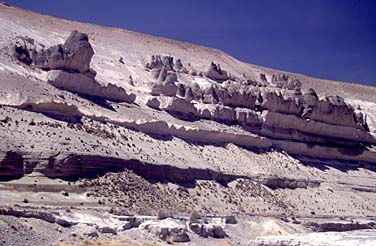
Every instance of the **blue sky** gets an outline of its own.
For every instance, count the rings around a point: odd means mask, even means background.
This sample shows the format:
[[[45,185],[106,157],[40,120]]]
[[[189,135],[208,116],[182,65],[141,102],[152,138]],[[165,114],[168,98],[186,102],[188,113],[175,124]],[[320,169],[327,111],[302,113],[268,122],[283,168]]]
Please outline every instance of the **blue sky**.
[[[173,1],[163,0],[138,0],[134,1],[108,0],[67,0],[61,1],[25,0],[8,0],[7,2],[13,5],[58,17],[110,26],[114,26],[154,35],[166,37],[220,49],[243,61],[273,68],[300,73],[316,77],[343,81],[358,82],[376,86],[376,1],[372,0],[215,0],[177,0]]]

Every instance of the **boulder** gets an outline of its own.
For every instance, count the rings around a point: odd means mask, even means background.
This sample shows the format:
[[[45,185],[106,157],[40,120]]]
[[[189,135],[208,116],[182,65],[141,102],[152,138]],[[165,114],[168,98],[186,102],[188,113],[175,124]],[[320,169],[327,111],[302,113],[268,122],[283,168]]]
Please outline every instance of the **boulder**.
[[[200,236],[203,237],[208,238],[206,237],[221,238],[227,237],[223,227],[221,225],[217,224],[210,223],[206,224],[202,223],[189,223],[189,229]]]
[[[218,65],[213,62],[212,61],[206,73],[205,74],[208,78],[218,82],[222,82],[228,79],[229,79],[227,72],[221,69],[219,63]]]
[[[1,152],[0,155],[0,177],[13,177],[11,178],[18,177],[22,177],[24,174],[24,164],[23,157],[19,154],[15,152],[11,151],[6,151],[8,152]]]
[[[313,88],[309,88],[307,92],[303,94],[303,100],[304,106],[305,108],[312,107],[316,106],[316,105],[318,102],[318,97],[314,89]]]
[[[191,103],[181,98],[172,98],[167,105],[163,107],[163,110],[175,115],[179,115],[183,116],[188,119],[193,119],[197,116],[199,115],[199,114],[195,106]]]
[[[167,71],[174,71],[174,68],[173,57],[169,56],[162,56],[162,62],[165,67],[166,67]]]
[[[178,84],[177,92],[177,96],[182,97],[184,98],[185,96],[186,89],[184,84]]]
[[[128,79],[128,84],[132,86],[135,86],[135,84],[132,76],[130,75]]]
[[[174,219],[169,218],[165,219],[156,221],[147,221],[141,224],[140,227],[141,229],[146,231],[157,236],[160,239],[165,241],[174,242],[187,242],[191,241],[187,233],[187,229],[185,223]]]
[[[96,230],[91,230],[93,231],[85,232],[84,235],[92,238],[98,238],[99,236]]]
[[[86,73],[90,71],[90,64],[94,51],[89,42],[88,37],[86,34],[77,31],[73,31],[63,45],[60,44],[38,52],[34,52],[32,55],[32,60],[35,66],[42,69],[47,70],[61,70],[77,72],[82,73]]]
[[[155,79],[156,77],[157,82],[162,83],[164,82],[169,83],[173,83],[177,81],[178,80],[177,76],[175,72],[170,70],[163,65],[162,68],[158,69],[154,69],[152,72],[152,75]]]
[[[117,233],[116,229],[106,226],[102,227],[97,227],[97,231],[101,233],[108,234],[118,235],[117,234]]]
[[[180,70],[184,68],[183,63],[182,65],[181,59],[177,59],[175,63],[175,69]]]
[[[205,89],[203,92],[203,100],[202,98],[203,103],[210,104],[215,104],[219,102],[219,99],[217,95],[216,90],[215,91],[214,86],[210,86],[210,87]]]
[[[191,87],[192,92],[194,99],[194,100],[198,101],[202,99],[202,91],[200,87],[197,83],[193,83]]]
[[[273,85],[279,88],[285,88],[283,89],[293,90],[297,88],[301,89],[302,84],[299,80],[295,78],[291,78],[289,75],[285,74],[281,74],[275,75],[273,73],[271,81],[271,85]]]
[[[160,69],[164,66],[167,71],[175,71],[174,68],[174,66],[173,57],[169,56],[153,55],[152,54],[150,62],[149,62],[144,66],[148,69]]]
[[[140,219],[134,216],[130,217],[125,220],[125,222],[122,227],[122,230],[128,230],[133,228],[137,228],[142,222]]]
[[[158,75],[156,74],[154,75],[157,75],[157,82],[161,83],[165,81],[167,76],[167,71],[168,71],[164,65],[159,71]],[[155,70],[153,71],[157,71],[159,70]]]
[[[233,215],[229,215],[225,217],[225,223],[228,224],[237,224],[237,221],[235,216]]]
[[[261,72],[259,77],[261,82],[264,83],[268,82],[266,75],[262,73]]]
[[[13,47],[13,56],[19,61],[27,65],[31,65],[32,63],[32,58],[31,58],[33,53],[36,52],[35,42],[32,38],[24,37],[17,37],[14,42],[15,43]]]
[[[177,87],[175,83],[160,82],[156,82],[158,83],[153,84],[151,91],[151,95],[156,96],[162,95],[171,96],[175,96],[177,92]]]
[[[184,97],[185,100],[189,101],[194,100],[194,95],[191,87],[187,87],[185,90]]]
[[[173,83],[178,81],[178,80],[177,76],[175,72],[168,72],[166,77],[164,81],[166,83]]]
[[[160,101],[156,98],[155,97],[148,99],[148,100],[146,104],[148,106],[151,108],[159,110],[160,108]]]
[[[162,68],[163,64],[162,60],[160,55],[152,55],[151,57],[151,61],[146,64],[145,67],[149,69],[155,69]]]

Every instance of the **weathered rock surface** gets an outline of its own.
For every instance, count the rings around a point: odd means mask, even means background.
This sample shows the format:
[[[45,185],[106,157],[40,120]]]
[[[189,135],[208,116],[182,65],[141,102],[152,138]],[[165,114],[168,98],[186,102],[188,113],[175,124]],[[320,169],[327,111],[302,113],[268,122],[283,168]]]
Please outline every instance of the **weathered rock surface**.
[[[305,227],[309,221],[320,218],[319,230],[371,228],[372,224],[356,227],[327,224],[329,218],[343,216],[346,222],[356,218],[373,218],[375,209],[375,167],[376,93],[373,87],[321,80],[243,63],[217,50],[137,33],[63,21],[47,16],[42,17],[25,11],[0,5],[0,27],[2,31],[0,53],[0,134],[0,177],[9,180],[0,184],[0,204],[13,205],[18,203],[26,206],[20,210],[46,212],[39,206],[46,206],[47,211],[59,211],[53,217],[24,213],[28,220],[18,219],[17,213],[0,216],[0,235],[6,235],[7,244],[12,245],[12,235],[37,235],[41,224],[48,232],[41,236],[53,238],[44,245],[55,245],[57,240],[74,238],[122,239],[142,235],[139,226],[147,220],[157,221],[149,216],[162,208],[172,213],[178,226],[168,227],[162,225],[167,216],[143,231],[151,231],[145,238],[163,238],[167,241],[186,241],[188,235],[195,245],[204,245],[215,238],[229,237],[218,242],[242,243],[270,233],[305,233],[315,229]],[[195,210],[208,216],[191,222],[174,217]],[[90,44],[86,35],[74,34],[64,43],[73,25],[82,32],[90,33]],[[118,207],[138,215],[105,212],[110,207]],[[60,218],[76,225],[62,229]],[[8,226],[23,223],[26,229],[17,231]],[[224,215],[236,214],[237,225],[230,217],[226,223]],[[206,74],[205,70],[211,61],[215,62]],[[46,221],[56,221],[51,230]],[[150,218],[142,219],[138,214],[146,214]],[[166,54],[152,57],[146,67],[151,54]],[[137,97],[129,98],[128,89]],[[212,221],[213,217],[221,217],[222,221]],[[29,230],[29,223],[36,229]]]
[[[35,66],[42,69],[47,70],[58,70],[73,71],[81,73],[85,73],[90,71],[90,64],[94,51],[89,42],[88,36],[85,34],[77,31],[73,31],[63,45],[58,45],[39,52],[37,51],[33,51],[31,58]]]
[[[353,222],[327,222],[321,223],[313,222],[309,222],[304,225],[306,226],[317,232],[330,232],[328,231],[336,232],[340,232],[356,230],[375,229],[376,227],[376,223],[372,222],[358,223],[360,222],[351,223]]]
[[[226,233],[225,232],[222,224],[217,222],[209,222],[205,223],[199,222],[190,222],[189,225],[189,229],[193,231],[195,233],[201,236],[206,238],[209,237],[218,238],[222,238],[226,237]]]
[[[18,107],[18,108],[46,114],[48,114],[60,116],[75,117],[80,117],[84,115],[81,113],[76,105],[70,105],[64,102],[54,101],[49,102],[29,103],[24,103],[19,106]]]
[[[267,112],[265,119],[265,125],[274,129],[279,129],[288,131],[290,129],[298,130],[298,131],[312,135],[330,139],[342,139],[351,141],[356,142],[361,142],[370,144],[374,144],[375,140],[367,131],[353,127],[349,127],[340,125],[329,124],[309,119],[307,120],[294,115],[287,115],[275,112]]]
[[[222,82],[228,79],[229,79],[228,75],[226,71],[222,70],[219,64],[218,65],[213,62],[212,61],[206,73],[205,74],[207,77],[218,82]]]
[[[289,77],[287,74],[283,74],[275,75],[273,73],[271,81],[271,85],[273,85],[279,88],[285,88],[290,90],[299,89],[302,87],[302,83],[299,80],[299,79]]]
[[[30,209],[29,210],[25,209],[15,209],[10,207],[8,208],[0,208],[0,214],[3,215],[8,215],[23,218],[35,218],[40,219],[46,221],[50,223],[55,223],[64,227],[70,227],[74,225],[75,223],[66,220],[51,212],[45,211],[37,211]]]
[[[99,83],[93,78],[83,74],[79,73],[72,73],[61,70],[52,70],[48,72],[48,79],[49,83],[58,88],[85,95],[95,96],[112,100],[118,101],[133,102],[136,96],[133,94],[128,94],[125,89],[116,85],[110,84],[103,86]]]
[[[163,82],[156,83],[152,86],[151,95],[156,96],[162,95],[171,96],[175,96],[177,92],[177,87],[175,83],[173,82],[167,82],[161,81]]]
[[[22,177],[24,173],[23,166],[23,160],[22,156],[13,151],[9,151],[4,153],[4,152],[0,153],[0,172],[2,177],[6,177],[13,178]]]
[[[185,224],[184,222],[180,222],[173,219],[167,218],[167,219],[155,221],[147,221],[140,225],[140,228],[149,232],[155,235],[160,239],[166,241],[166,240],[172,242],[187,242],[191,241],[187,233],[187,229]]]

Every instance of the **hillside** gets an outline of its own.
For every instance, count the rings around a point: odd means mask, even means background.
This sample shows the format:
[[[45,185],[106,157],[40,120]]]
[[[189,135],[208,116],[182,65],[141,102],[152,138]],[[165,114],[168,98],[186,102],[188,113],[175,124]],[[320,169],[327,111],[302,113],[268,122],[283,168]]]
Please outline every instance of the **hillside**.
[[[309,245],[353,245],[352,234],[364,245],[375,244],[376,173],[376,87],[319,79],[244,63],[219,50],[130,31],[64,20],[0,4],[0,238],[5,245],[84,245],[84,240],[101,241],[124,241],[119,245],[155,243],[161,245],[174,242],[189,245]],[[305,236],[315,238],[307,242]]]

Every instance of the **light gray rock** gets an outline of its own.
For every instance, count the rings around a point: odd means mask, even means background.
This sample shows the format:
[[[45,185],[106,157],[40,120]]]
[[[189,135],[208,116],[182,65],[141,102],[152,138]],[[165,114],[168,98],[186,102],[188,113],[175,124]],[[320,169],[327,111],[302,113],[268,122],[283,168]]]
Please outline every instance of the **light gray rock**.
[[[187,233],[187,229],[185,224],[184,222],[169,218],[165,219],[156,221],[147,221],[141,224],[140,227],[141,229],[146,231],[157,236],[160,239],[165,241],[168,240],[174,242],[187,242],[191,241]]]
[[[97,227],[97,231],[104,234],[110,234],[117,235],[117,233],[116,229],[106,226],[102,227]]]
[[[19,61],[27,65],[31,65],[32,61],[32,54],[36,52],[36,48],[34,39],[27,37],[18,37],[12,42],[14,42],[13,51],[13,56]]]
[[[203,237],[208,238],[206,237],[221,238],[227,237],[223,227],[221,225],[217,224],[210,223],[206,224],[198,223],[189,223],[189,229],[200,236]]]
[[[137,228],[142,222],[138,217],[133,216],[128,218],[125,221],[125,222],[122,227],[122,230],[128,230],[133,228]]]
[[[178,81],[178,78],[175,72],[168,72],[166,77],[164,81],[166,83],[174,83]]]
[[[203,93],[203,95],[202,102],[206,104],[215,104],[219,102],[219,99],[213,87],[208,87],[210,88],[205,89]]]
[[[160,110],[158,109],[160,109],[160,102],[157,98],[153,97],[153,98],[148,99],[147,103],[145,104],[151,108]]]
[[[13,151],[9,151],[1,153],[0,154],[0,164],[1,176],[6,177],[13,177],[17,178],[18,177],[22,177],[24,174],[24,163],[23,159],[21,155]]]
[[[164,110],[175,115],[180,115],[185,117],[189,119],[192,119],[198,116],[199,115],[198,111],[195,106],[191,103],[181,98],[173,98],[167,105],[163,107],[163,111]]]
[[[202,99],[202,91],[200,87],[197,83],[193,83],[191,87],[194,99],[198,101]]]
[[[181,70],[185,69],[184,68],[183,64],[182,63],[181,59],[177,59],[175,63],[175,69],[180,71]]]
[[[34,52],[32,56],[32,60],[35,66],[42,69],[47,70],[61,70],[72,71],[81,73],[85,73],[90,71],[90,64],[94,51],[91,46],[87,35],[83,33],[77,31],[73,31],[63,45],[60,44],[38,52]]]
[[[185,90],[184,97],[185,100],[190,101],[194,99],[194,95],[191,87],[187,87]]]
[[[284,98],[281,93],[278,93],[274,91],[267,91],[262,94],[262,99],[261,108],[269,110],[275,112],[279,112],[288,114],[292,114],[299,115],[302,109],[303,109],[303,105],[300,100],[296,100],[296,98],[290,98],[284,99]]]
[[[49,83],[58,88],[81,94],[102,97],[110,100],[130,102],[131,104],[135,99],[135,95],[126,93],[125,89],[112,84],[108,84],[107,86],[103,86],[93,79],[93,78],[80,73],[72,73],[61,70],[52,70],[48,72],[48,79]]]
[[[99,236],[97,232],[98,231],[92,230],[94,231],[91,231],[83,234],[86,236],[93,238],[98,238]]]
[[[237,224],[237,221],[235,216],[233,215],[229,215],[225,217],[225,223],[228,224]]]
[[[219,64],[218,65],[213,62],[212,62],[209,67],[205,74],[206,76],[207,77],[213,80],[218,82],[222,82],[228,79],[229,79],[228,75],[226,71],[222,70]]]
[[[144,66],[148,69],[160,69],[163,67],[165,67],[166,71],[175,71],[174,68],[174,66],[173,57],[169,56],[153,55],[152,54],[150,62],[149,62]],[[181,65],[181,61],[180,64],[178,65]]]
[[[177,92],[177,88],[178,89],[175,83],[158,82],[152,85],[151,95],[156,96],[162,95],[169,96],[175,96]]]
[[[177,93],[176,95],[180,97],[183,97],[184,99],[185,95],[186,89],[184,84],[178,84]]]

